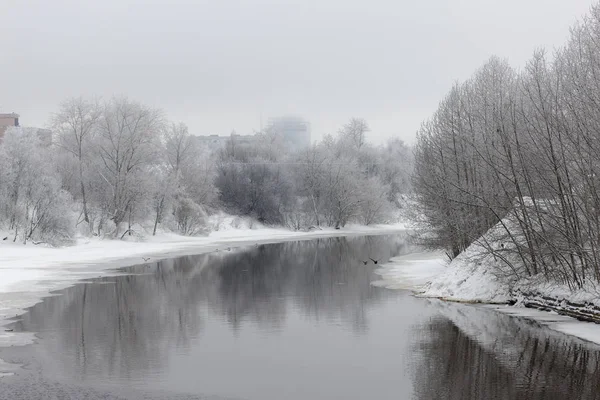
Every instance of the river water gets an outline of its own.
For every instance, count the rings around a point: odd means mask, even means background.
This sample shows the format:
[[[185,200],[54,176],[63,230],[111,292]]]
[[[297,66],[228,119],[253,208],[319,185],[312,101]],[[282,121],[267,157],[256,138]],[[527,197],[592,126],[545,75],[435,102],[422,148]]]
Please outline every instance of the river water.
[[[33,345],[0,350],[0,358],[25,365],[17,375],[0,379],[0,398],[13,399],[206,399],[292,400],[309,399],[600,399],[600,347],[548,330],[532,322],[474,306],[416,298],[406,291],[396,291],[374,286],[376,265],[362,263],[370,257],[381,261],[414,251],[402,235],[323,239],[256,246],[170,260],[127,268],[122,276],[98,279],[69,288],[31,308],[12,328],[16,331],[38,332],[39,340]]]

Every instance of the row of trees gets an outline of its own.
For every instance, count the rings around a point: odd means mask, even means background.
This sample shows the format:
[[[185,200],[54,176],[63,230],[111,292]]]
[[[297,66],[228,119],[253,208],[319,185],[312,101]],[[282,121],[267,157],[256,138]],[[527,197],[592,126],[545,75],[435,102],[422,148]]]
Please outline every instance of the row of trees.
[[[367,224],[388,222],[398,208],[401,197],[408,192],[412,158],[412,152],[402,141],[392,140],[382,147],[375,147],[365,143],[365,137],[369,130],[367,123],[361,119],[353,119],[335,136],[327,136],[320,144],[298,151],[286,151],[281,135],[271,129],[258,134],[259,140],[252,143],[238,144],[233,137],[218,156],[216,185],[223,205],[232,213],[254,216],[263,222],[287,225],[295,229],[322,225],[342,227],[351,221]]]
[[[57,242],[67,241],[77,233],[122,237],[129,234],[165,229],[187,235],[196,235],[207,231],[207,216],[220,210],[257,219],[263,223],[285,225],[296,229],[325,224],[338,227],[352,221],[369,224],[388,220],[392,214],[394,201],[407,189],[410,159],[410,151],[402,142],[394,141],[379,149],[365,143],[364,137],[368,130],[366,122],[356,119],[343,128],[338,135],[310,148],[295,152],[283,140],[283,135],[271,127],[243,144],[234,134],[223,149],[212,151],[190,135],[185,124],[168,122],[162,112],[125,98],[117,98],[104,102],[91,99],[76,98],[65,101],[52,119],[53,142],[49,145],[36,130],[16,127],[8,129],[0,144],[0,225],[10,230],[13,240]]]
[[[481,247],[503,261],[503,270],[515,278],[540,274],[576,287],[590,280],[600,282],[600,8],[596,5],[588,18],[573,28],[569,42],[550,61],[543,51],[537,51],[522,71],[516,72],[503,60],[492,58],[469,80],[452,88],[431,119],[421,127],[415,152],[414,187],[420,209],[421,221],[430,234],[423,237],[430,246],[447,248],[450,257],[455,257],[494,225],[499,223],[493,242],[481,242]]]
[[[150,224],[153,234],[164,222],[164,227],[185,234],[197,234],[203,230],[207,207],[212,206],[217,196],[207,161],[211,158],[194,147],[184,124],[169,124],[161,112],[124,98],[114,99],[106,103],[78,98],[65,101],[52,119],[53,141],[51,146],[40,138],[36,130],[16,127],[7,130],[0,146],[0,161],[2,168],[0,175],[0,220],[14,235],[14,239],[62,242],[70,240],[78,230],[88,234],[121,236],[134,232],[134,223]]]

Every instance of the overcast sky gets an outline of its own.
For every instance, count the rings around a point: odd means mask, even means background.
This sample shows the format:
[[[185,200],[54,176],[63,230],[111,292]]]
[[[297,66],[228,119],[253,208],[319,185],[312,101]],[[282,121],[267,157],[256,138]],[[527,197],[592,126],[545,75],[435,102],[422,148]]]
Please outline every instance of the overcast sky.
[[[258,130],[262,120],[283,114],[300,115],[311,121],[314,139],[335,131],[353,115],[367,119],[372,129],[371,140],[381,143],[394,135],[411,142],[421,122],[431,114],[454,81],[466,79],[493,54],[506,58],[515,66],[523,66],[536,47],[554,48],[566,42],[570,26],[583,16],[593,4],[592,0],[195,0],[0,0],[0,112],[18,112],[24,126],[45,126],[60,101],[70,96],[97,95],[107,98],[119,94],[164,109],[170,119],[187,123],[192,134],[229,134],[233,129],[242,134]]]

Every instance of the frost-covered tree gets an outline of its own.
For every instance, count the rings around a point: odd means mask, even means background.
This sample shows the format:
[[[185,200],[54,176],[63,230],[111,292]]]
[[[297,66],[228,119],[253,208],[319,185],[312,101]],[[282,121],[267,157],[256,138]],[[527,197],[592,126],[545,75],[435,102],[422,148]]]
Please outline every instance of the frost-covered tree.
[[[291,185],[285,178],[283,158],[283,154],[273,150],[278,147],[277,137],[268,134],[259,136],[259,140],[253,144],[238,145],[233,135],[229,144],[220,152],[217,169],[216,186],[219,191],[219,199],[226,208],[232,212],[252,216],[265,223],[282,223],[284,219],[283,212],[290,199]]]
[[[354,160],[345,158],[337,158],[329,160],[325,182],[326,187],[323,210],[326,220],[330,226],[334,226],[338,228],[345,226],[351,220],[358,215],[358,211],[361,201],[361,179],[360,172]]]
[[[600,171],[600,112],[598,108],[600,80],[600,6],[595,6],[588,17],[572,29],[570,40],[551,60],[543,51],[536,51],[521,73],[516,73],[506,62],[494,57],[465,82],[455,86],[441,103],[437,111],[420,130],[415,153],[415,172],[413,184],[421,215],[428,232],[426,240],[433,246],[446,248],[453,258],[494,225],[495,241],[503,241],[504,247],[485,242],[481,248],[503,262],[503,273],[513,278],[543,274],[548,278],[576,287],[584,286],[591,280],[600,282],[600,184],[598,178]]]
[[[139,187],[145,182],[144,176],[147,172],[147,168],[156,160],[160,135],[163,129],[164,119],[161,111],[143,105],[125,98],[115,98],[104,105],[101,119],[99,125],[98,140],[96,144],[99,161],[96,166],[98,175],[103,181],[102,185],[111,197],[105,199],[106,212],[109,218],[115,225],[115,235],[118,234],[120,225],[137,207],[136,203],[143,199],[144,188]]]
[[[186,125],[182,123],[173,123],[165,130],[164,139],[164,151],[169,168],[178,176],[182,168],[187,166],[193,156],[193,143]]]
[[[30,240],[37,241],[42,241],[54,244],[67,242],[71,240],[74,232],[74,221],[71,209],[72,198],[61,186],[60,178],[53,165],[51,150],[42,144],[35,130],[29,130],[21,128],[11,128],[6,131],[0,146],[0,159],[2,163],[2,169],[0,173],[0,185],[3,189],[0,196],[0,202],[1,218],[10,230],[14,231],[14,242],[19,238],[25,243]]]
[[[75,158],[76,162],[78,189],[82,204],[83,220],[89,225],[90,231],[93,231],[93,222],[89,216],[87,189],[89,185],[89,167],[92,154],[92,146],[102,113],[98,100],[88,100],[80,97],[67,99],[60,105],[60,109],[52,118],[52,128],[56,144],[69,155]]]
[[[296,193],[303,198],[296,207],[302,207],[302,210],[314,217],[314,223],[317,227],[321,226],[322,221],[323,203],[326,186],[325,177],[327,173],[326,167],[327,155],[325,151],[320,147],[315,145],[308,148],[297,155],[296,162],[297,168],[293,168],[292,173],[293,180],[295,181]]]
[[[214,153],[200,146],[184,123],[167,123],[161,111],[125,98],[115,98],[102,103],[95,99],[73,98],[63,102],[51,120],[54,136],[53,146],[35,130],[22,128],[9,130],[3,142],[0,160],[0,222],[23,240],[67,240],[81,223],[78,234],[110,235],[118,238],[147,230],[156,234],[160,226],[189,236],[205,232],[208,215],[218,210],[253,217],[266,224],[283,224],[298,230],[324,224],[341,227],[350,222],[373,223],[387,220],[394,211],[390,204],[406,189],[401,168],[408,162],[403,145],[376,147],[366,142],[367,122],[361,119],[352,119],[337,134],[312,147],[296,152],[287,144],[281,127],[271,126],[250,140],[233,135],[224,148]]]
[[[206,223],[207,208],[215,205],[215,200],[217,195],[214,184],[214,161],[211,155],[198,146],[190,134],[186,125],[182,123],[172,123],[164,132],[161,150],[164,161],[159,167],[154,170],[156,194],[153,198],[155,215],[155,220],[153,232],[155,234],[158,223],[171,215],[176,230],[185,235],[194,235],[204,232]]]
[[[366,135],[370,130],[370,129],[365,119],[360,118],[352,118],[349,122],[344,125],[340,132],[341,139],[348,142],[352,146],[353,146],[357,149],[361,149],[365,145],[366,141]]]
[[[388,199],[388,194],[391,190],[382,181],[376,177],[371,177],[366,179],[362,182],[361,189],[359,196],[359,208],[358,210],[359,222],[365,225],[370,225],[376,223],[385,223],[392,219],[391,216],[392,205]]]
[[[386,149],[374,147],[364,141],[364,135],[368,130],[366,121],[353,118],[340,132],[336,137],[329,136],[317,147],[305,151],[300,158],[303,162],[303,167],[297,172],[300,192],[308,197],[306,204],[311,204],[315,215],[319,214],[318,223],[321,215],[329,226],[341,227],[352,221],[368,224],[388,220],[393,210],[389,201],[391,187],[385,180],[384,169],[381,163],[381,158]],[[393,165],[407,160],[390,160]]]
[[[399,139],[391,139],[386,144],[382,152],[379,154],[380,174],[382,182],[386,184],[388,188],[387,198],[392,203],[399,205],[399,197],[403,195],[408,195],[411,191],[411,179],[413,164],[413,156],[412,149]]]

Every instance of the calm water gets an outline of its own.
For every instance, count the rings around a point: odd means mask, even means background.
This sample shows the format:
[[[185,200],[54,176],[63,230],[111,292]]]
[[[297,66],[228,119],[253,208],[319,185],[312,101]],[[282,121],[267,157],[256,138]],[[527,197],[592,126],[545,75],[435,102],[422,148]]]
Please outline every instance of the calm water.
[[[0,380],[0,398],[48,399],[55,398],[136,398],[291,399],[600,399],[600,357],[599,348],[541,328],[536,324],[476,307],[415,298],[410,293],[373,287],[375,265],[361,263],[369,257],[383,260],[412,251],[401,236],[374,236],[359,238],[339,238],[268,245],[215,254],[186,257],[127,269],[132,275],[107,278],[75,286],[33,307],[15,326],[15,330],[40,332],[40,340],[36,345],[1,350],[0,357],[27,364],[20,375]]]

